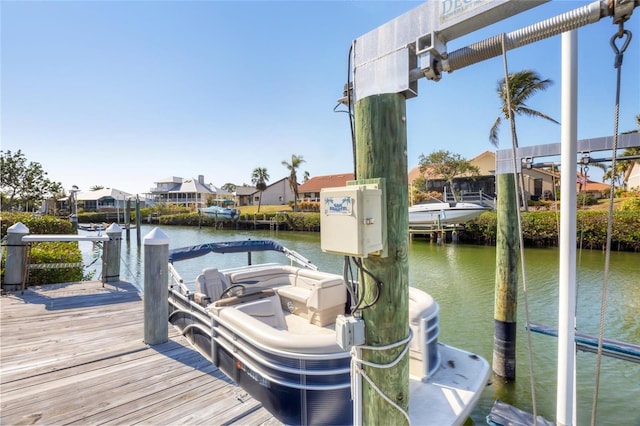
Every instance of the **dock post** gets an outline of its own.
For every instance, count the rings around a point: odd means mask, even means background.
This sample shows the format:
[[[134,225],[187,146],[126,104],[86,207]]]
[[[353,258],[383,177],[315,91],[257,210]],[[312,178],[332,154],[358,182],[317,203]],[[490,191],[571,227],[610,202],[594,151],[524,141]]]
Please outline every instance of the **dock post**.
[[[393,93],[367,96],[355,103],[356,149],[356,180],[380,178],[385,180],[386,215],[383,219],[387,234],[387,257],[373,255],[363,259],[364,268],[372,275],[366,274],[363,282],[364,294],[371,295],[379,294],[378,301],[362,312],[365,323],[365,344],[369,346],[384,346],[401,341],[408,336],[408,252],[409,248],[407,152],[406,111],[406,100],[403,94]],[[406,353],[392,368],[367,368],[367,374],[383,394],[404,410],[408,410],[409,398],[409,374],[408,357]],[[403,413],[389,405],[372,386],[363,381],[362,388],[362,424],[381,424],[400,425],[408,423]],[[362,359],[377,364],[385,364],[396,360],[403,350],[401,346],[386,350],[362,350]]]
[[[154,345],[168,342],[168,254],[169,240],[165,233],[156,227],[144,237],[144,243],[144,342],[149,345]]]
[[[517,228],[518,203],[516,193],[516,178],[514,173],[502,173],[496,175],[497,193],[497,207],[496,263],[495,286],[494,325],[493,370],[495,374],[508,380],[516,380],[516,332],[517,306],[519,236]]]
[[[120,226],[113,222],[105,231],[110,240],[105,242],[105,249],[103,253],[103,282],[115,282],[120,281],[120,264],[121,250],[122,230]]]
[[[131,242],[130,241],[130,227],[131,205],[131,198],[127,198],[126,203],[125,201],[124,222],[125,226],[126,238],[127,243]]]
[[[141,228],[140,230],[141,224],[140,202],[139,195],[136,195],[135,211],[136,223],[137,248],[141,246]]]
[[[21,289],[25,272],[25,259],[26,245],[22,242],[22,238],[30,233],[27,226],[19,221],[7,229],[7,251],[5,265],[5,273],[4,280],[2,284],[2,289],[6,291],[16,291]]]

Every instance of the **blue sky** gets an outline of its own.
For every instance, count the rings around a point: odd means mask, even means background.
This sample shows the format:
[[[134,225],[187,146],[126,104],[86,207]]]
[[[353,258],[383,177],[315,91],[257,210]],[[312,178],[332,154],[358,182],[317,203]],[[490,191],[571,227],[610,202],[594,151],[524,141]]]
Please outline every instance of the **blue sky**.
[[[249,183],[254,168],[266,167],[273,183],[289,173],[280,163],[295,154],[305,158],[298,176],[307,171],[314,176],[352,171],[353,160],[347,114],[333,112],[346,80],[347,52],[352,40],[420,4],[416,2],[358,1],[102,1],[28,2],[4,0],[1,4],[1,150],[22,150],[28,160],[40,162],[51,180],[60,181],[67,190],[77,184],[84,191],[97,184],[141,194],[153,187],[155,181],[168,176],[194,177],[201,175],[215,185]],[[441,82],[419,81],[419,97],[407,101],[409,167],[417,166],[420,155],[444,148],[469,159],[492,147],[487,136],[500,107],[495,84],[503,75],[502,58],[495,58],[443,76]],[[579,30],[578,139],[612,135],[616,76],[609,42],[616,29],[608,18]],[[554,81],[553,87],[532,99],[529,106],[560,120],[560,35],[507,53],[510,72],[529,68]],[[636,129],[635,117],[640,111],[640,9],[625,26],[635,35],[623,59],[620,131]],[[449,52],[502,32],[509,32],[589,3],[581,1],[553,1],[449,43]],[[537,119],[519,118],[519,141],[523,145],[560,142],[560,126]],[[500,134],[501,149],[511,146],[505,123]]]

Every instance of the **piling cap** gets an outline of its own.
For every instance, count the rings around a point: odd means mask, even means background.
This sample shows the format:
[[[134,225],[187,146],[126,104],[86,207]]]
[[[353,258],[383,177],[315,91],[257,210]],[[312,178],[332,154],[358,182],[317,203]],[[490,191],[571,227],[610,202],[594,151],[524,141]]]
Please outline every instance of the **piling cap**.
[[[111,234],[122,233],[122,229],[117,223],[113,223],[104,231],[108,234]]]
[[[30,231],[29,231],[28,227],[21,222],[18,222],[8,228],[7,229],[7,233],[22,234],[29,234]]]
[[[167,235],[161,230],[157,227],[154,227],[144,238],[144,245],[169,245],[169,239]]]

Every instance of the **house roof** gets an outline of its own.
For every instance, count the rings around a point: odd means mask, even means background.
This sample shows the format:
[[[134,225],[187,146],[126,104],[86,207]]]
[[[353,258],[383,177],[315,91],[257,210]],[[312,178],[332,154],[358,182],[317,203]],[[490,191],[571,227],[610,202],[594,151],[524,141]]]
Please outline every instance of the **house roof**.
[[[586,176],[579,172],[577,172],[576,180],[577,190],[578,192],[582,191],[583,192],[601,192],[606,190],[610,188],[610,185],[589,180],[588,175]]]
[[[487,150],[477,155],[468,161],[472,163],[481,159],[488,156],[495,160],[495,152]]]
[[[298,187],[299,193],[315,193],[320,192],[322,188],[340,187],[345,186],[347,181],[354,180],[355,176],[354,173],[344,173],[340,174],[326,175],[313,177]]]
[[[251,186],[237,186],[235,192],[237,196],[244,196],[251,195],[255,193],[257,189],[255,187]]]
[[[208,193],[212,194],[214,193],[209,186],[201,184],[197,179],[186,179],[182,180],[182,182],[177,184],[167,191],[169,193]]]
[[[153,183],[171,183],[180,184],[183,180],[183,178],[174,176],[169,177],[163,178]]]
[[[121,200],[133,197],[133,194],[128,193],[117,189],[109,188],[99,189],[101,190],[89,191],[82,191],[77,193],[77,201],[96,201],[105,198],[111,198]]]

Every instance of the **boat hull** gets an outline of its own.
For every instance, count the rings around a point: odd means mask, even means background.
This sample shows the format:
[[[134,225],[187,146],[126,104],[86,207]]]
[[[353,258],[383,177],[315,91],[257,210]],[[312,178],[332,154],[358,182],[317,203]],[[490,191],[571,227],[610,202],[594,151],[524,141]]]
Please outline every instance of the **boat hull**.
[[[309,425],[320,424],[353,424],[352,406],[350,384],[350,355],[345,352],[329,355],[325,354],[302,356],[298,353],[289,353],[262,348],[229,324],[179,295],[174,294],[169,299],[171,323],[183,332],[192,344],[227,376],[235,382],[260,403],[280,421],[285,424]]]
[[[206,216],[217,219],[222,220],[233,220],[237,219],[239,215],[238,210],[231,208],[221,207],[215,206],[211,206],[206,208],[202,209],[202,213]]]
[[[285,424],[350,424],[361,419],[363,400],[361,375],[352,376],[352,366],[360,363],[358,352],[352,353],[337,343],[336,323],[347,307],[347,289],[342,276],[316,270],[308,259],[274,242],[257,240],[211,243],[171,250],[169,256],[172,281],[168,288],[169,320],[202,353],[227,376],[262,404],[277,419]],[[407,340],[410,382],[409,398],[416,402],[409,414],[417,420],[416,424],[453,425],[462,424],[477,401],[489,374],[488,363],[479,356],[439,343],[439,307],[431,295],[410,286],[408,293],[408,316],[411,338]],[[271,263],[224,269],[204,268],[190,288],[174,269],[173,262],[211,253],[238,253],[248,251],[278,251],[301,266]],[[420,409],[427,402],[434,405],[427,411]],[[344,336],[344,327],[339,334]]]
[[[442,205],[438,204],[429,204],[413,206],[409,208],[409,226],[421,225],[446,224],[461,224],[473,220],[487,210],[485,207],[470,203],[458,203],[454,207],[447,203],[442,203]]]

